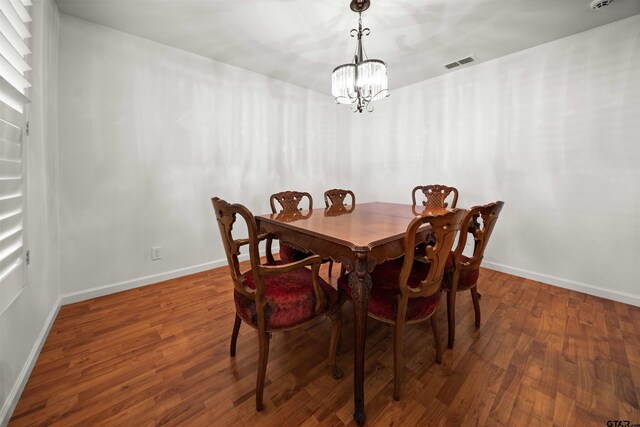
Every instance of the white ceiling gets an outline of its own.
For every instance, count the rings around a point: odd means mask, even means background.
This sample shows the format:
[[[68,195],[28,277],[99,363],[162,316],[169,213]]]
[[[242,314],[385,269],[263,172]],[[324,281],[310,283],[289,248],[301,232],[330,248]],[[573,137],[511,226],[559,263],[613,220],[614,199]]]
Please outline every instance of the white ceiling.
[[[301,86],[329,94],[331,73],[334,67],[352,60],[356,41],[349,36],[350,29],[357,26],[357,15],[349,10],[349,0],[56,0],[61,12]],[[640,0],[617,0],[609,6],[596,11],[589,7],[590,0],[371,0],[371,7],[363,16],[363,25],[371,29],[371,35],[363,40],[365,49],[370,58],[382,59],[388,63],[389,86],[391,90],[448,72],[442,65],[473,54],[482,62],[640,13]]]

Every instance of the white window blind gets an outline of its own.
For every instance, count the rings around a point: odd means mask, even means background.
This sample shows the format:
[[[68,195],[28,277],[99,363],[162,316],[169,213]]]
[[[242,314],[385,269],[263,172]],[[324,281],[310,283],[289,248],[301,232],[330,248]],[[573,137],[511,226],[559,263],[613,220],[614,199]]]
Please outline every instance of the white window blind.
[[[0,316],[15,299],[26,283],[24,216],[25,210],[25,176],[23,143],[25,135],[25,124],[24,107],[29,101],[27,90],[31,87],[29,80],[29,60],[30,50],[28,40],[31,36],[29,29],[30,16],[28,8],[31,4],[31,0],[0,0]]]

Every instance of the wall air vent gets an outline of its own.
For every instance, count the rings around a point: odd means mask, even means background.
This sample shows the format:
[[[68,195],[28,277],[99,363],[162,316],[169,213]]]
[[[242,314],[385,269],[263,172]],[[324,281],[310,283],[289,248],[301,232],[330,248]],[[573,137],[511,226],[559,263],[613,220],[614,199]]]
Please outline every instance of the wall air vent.
[[[451,69],[477,61],[477,59],[475,56],[471,55],[448,64],[444,65],[444,68],[449,69],[447,70]],[[599,0],[602,1],[604,0]],[[613,0],[608,0],[611,1]]]
[[[615,0],[594,0],[590,3],[590,6],[593,10],[597,10],[602,8],[611,4]]]

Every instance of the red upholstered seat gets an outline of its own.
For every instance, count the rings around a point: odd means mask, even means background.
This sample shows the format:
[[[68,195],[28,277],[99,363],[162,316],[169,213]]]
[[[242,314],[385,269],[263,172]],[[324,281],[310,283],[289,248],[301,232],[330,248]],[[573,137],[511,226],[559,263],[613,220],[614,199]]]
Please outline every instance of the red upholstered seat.
[[[461,269],[457,290],[459,291],[464,290],[468,290],[476,284],[478,280],[480,271],[478,267],[470,269]],[[443,290],[451,290],[451,282],[450,284],[451,273],[454,267],[453,252],[450,252],[445,265],[445,274],[442,283]],[[468,257],[461,255],[461,263],[465,263],[469,261]]]
[[[372,286],[368,306],[369,313],[379,317],[395,321],[397,316],[399,290],[398,283],[400,272],[402,268],[403,260],[397,259],[380,264],[371,272]],[[407,312],[407,321],[423,319],[429,316],[435,311],[439,298],[439,292],[430,297],[424,298],[409,298]],[[427,275],[430,265],[415,261],[408,282],[408,287],[416,287]],[[338,279],[338,287],[352,300],[351,290],[348,284],[348,276],[344,275]]]
[[[303,267],[293,271],[277,275],[264,277],[265,283],[265,298],[266,302],[265,315],[268,329],[288,328],[304,322],[314,317],[314,309],[316,301],[312,286],[312,271]],[[234,298],[238,314],[244,319],[255,325],[257,324],[255,302],[234,290]],[[319,277],[319,286],[324,293],[327,304],[331,307],[337,303],[339,293],[330,285]],[[255,289],[255,285],[252,270],[243,273],[248,288]]]
[[[280,259],[288,263],[298,261],[303,259],[311,255],[311,254],[298,250],[286,245],[286,243],[281,242],[279,250]]]

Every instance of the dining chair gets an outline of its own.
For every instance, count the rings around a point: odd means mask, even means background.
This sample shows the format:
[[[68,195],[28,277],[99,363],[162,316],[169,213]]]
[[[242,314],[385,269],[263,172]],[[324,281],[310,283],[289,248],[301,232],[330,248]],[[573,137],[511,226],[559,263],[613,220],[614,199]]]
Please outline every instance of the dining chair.
[[[455,306],[457,293],[469,290],[472,297],[475,316],[475,326],[480,328],[481,316],[479,302],[480,297],[477,288],[481,264],[487,244],[504,204],[501,200],[482,206],[476,206],[469,209],[464,216],[461,226],[462,231],[456,247],[447,258],[443,283],[443,289],[447,294],[448,330],[448,348],[453,349],[455,337]],[[462,254],[467,241],[468,234],[472,234],[474,241],[474,248],[470,258]]]
[[[343,214],[352,212],[354,210],[356,203],[356,198],[354,192],[350,190],[336,189],[331,189],[324,192],[324,199],[326,208],[325,215],[328,216],[337,216]],[[345,205],[345,200],[348,195],[351,199],[351,205]],[[340,271],[341,277],[345,272],[345,268],[342,264]],[[331,260],[329,270],[329,278],[331,274],[333,263]]]
[[[443,208],[456,208],[458,197],[458,192],[457,188],[437,184],[435,185],[416,186],[412,191],[412,197],[413,205],[417,205],[418,201],[416,197],[416,193],[421,192],[425,196],[421,203],[426,207]],[[453,193],[453,199],[450,206],[446,199]]]
[[[293,214],[297,213],[301,211],[300,204],[306,197],[308,210],[313,209],[313,201],[312,197],[308,192],[290,191],[284,191],[271,195],[269,200],[272,213],[274,214],[278,213]],[[290,243],[280,242],[279,254],[281,260],[292,262],[306,258],[309,254],[301,250],[293,248]],[[270,253],[271,241],[267,243],[267,253]],[[282,208],[278,211],[276,207],[276,201]]]
[[[442,353],[436,314],[447,256],[450,252],[465,211],[460,209],[454,209],[446,213],[432,216],[416,216],[408,225],[404,238],[405,257],[378,264],[371,273],[372,284],[368,302],[368,317],[393,325],[394,353],[394,399],[399,401],[404,367],[403,356],[403,339],[405,325],[421,322],[430,319],[434,337],[437,363],[441,363]],[[417,232],[427,223],[430,227],[430,233],[433,238],[433,245],[427,245],[424,256],[415,252]],[[341,296],[338,304],[342,305],[346,298],[352,301],[352,291],[349,285],[349,275],[342,275],[338,280],[338,286]]]
[[[243,322],[258,331],[259,354],[256,393],[256,411],[263,410],[263,394],[271,333],[289,330],[303,326],[320,315],[325,314],[332,320],[332,330],[329,355],[331,371],[335,379],[343,376],[336,364],[337,343],[341,333],[342,323],[338,306],[338,291],[318,276],[321,260],[319,256],[312,255],[302,260],[291,263],[280,261],[262,264],[259,253],[259,243],[270,237],[266,234],[259,234],[255,218],[247,208],[239,204],[231,204],[215,196],[212,202],[231,273],[236,311],[230,346],[230,356],[235,357],[237,340],[240,327]],[[241,273],[239,261],[240,247],[248,245],[251,268],[247,272]],[[248,238],[235,239],[233,227],[238,215],[246,222]]]
[[[339,207],[341,206],[346,208],[345,202],[345,198],[350,195],[351,201],[351,206],[355,206],[356,200],[355,195],[352,190],[335,189],[331,189],[324,192],[324,199],[326,208],[330,208],[332,206]]]
[[[299,207],[301,203],[306,197],[309,211],[313,209],[313,198],[308,192],[290,191],[282,191],[284,192],[275,193],[270,196],[270,206],[273,214],[279,213],[276,207],[276,202],[281,206],[280,213],[293,214],[300,212],[303,209]],[[280,259],[291,262],[297,261],[306,258],[309,254],[302,250],[293,248],[290,243],[281,241],[279,251]],[[329,278],[332,274],[333,261],[330,259],[325,259],[322,263],[329,263]],[[272,240],[267,243],[267,259],[269,260],[271,252],[271,248]]]
[[[419,191],[424,195],[424,200],[421,201],[421,205],[427,208],[456,208],[458,196],[458,191],[456,188],[438,184],[432,185],[416,186],[412,191],[412,203],[414,206],[418,205],[418,200],[416,196]],[[427,241],[418,245],[416,248],[422,255],[425,249],[425,245],[433,242]],[[453,199],[450,206],[446,199],[453,193]]]

